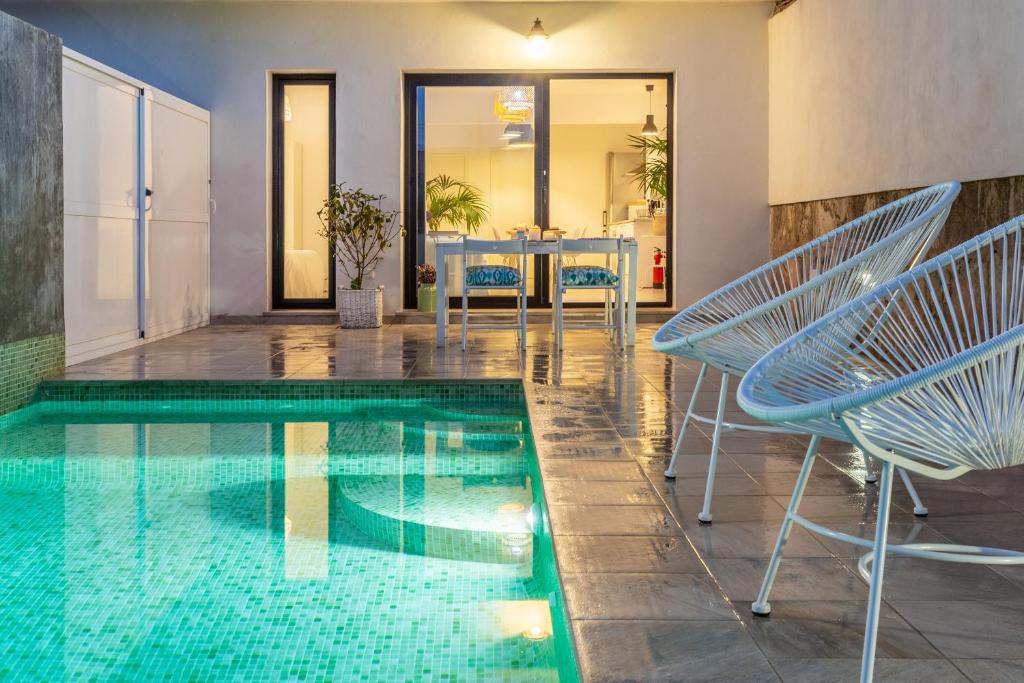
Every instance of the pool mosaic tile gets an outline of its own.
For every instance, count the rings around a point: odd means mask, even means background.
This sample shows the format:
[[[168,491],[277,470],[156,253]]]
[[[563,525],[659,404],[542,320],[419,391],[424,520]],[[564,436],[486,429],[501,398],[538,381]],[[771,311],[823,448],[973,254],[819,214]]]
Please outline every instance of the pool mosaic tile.
[[[42,402],[0,427],[0,619],[0,677],[39,680],[114,680],[573,681],[576,673],[533,450],[523,408],[473,404],[334,400],[305,415],[265,402],[261,412],[242,412],[234,401],[206,401],[204,411],[111,412],[109,402],[76,402],[75,406]]]

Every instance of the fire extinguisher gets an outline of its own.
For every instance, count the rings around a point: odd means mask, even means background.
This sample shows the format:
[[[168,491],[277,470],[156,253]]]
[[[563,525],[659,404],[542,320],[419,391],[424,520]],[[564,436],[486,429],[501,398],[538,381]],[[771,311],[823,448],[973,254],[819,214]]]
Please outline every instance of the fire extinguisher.
[[[653,262],[653,271],[652,276],[653,288],[658,289],[664,289],[665,266],[663,262],[665,255],[661,249],[656,247],[654,251]]]

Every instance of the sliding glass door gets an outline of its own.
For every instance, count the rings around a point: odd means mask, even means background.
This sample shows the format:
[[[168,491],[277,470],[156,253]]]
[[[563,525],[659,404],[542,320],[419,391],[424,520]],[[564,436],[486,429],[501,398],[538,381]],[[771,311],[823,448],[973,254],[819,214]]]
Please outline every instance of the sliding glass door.
[[[466,236],[486,240],[509,239],[520,229],[527,230],[543,222],[543,207],[540,201],[538,174],[542,153],[537,125],[542,115],[539,83],[533,77],[480,74],[454,77],[438,75],[420,76],[407,84],[407,103],[415,113],[407,142],[408,192],[406,196],[406,262],[413,270],[416,264],[436,264],[436,244]],[[461,304],[463,275],[461,261],[449,259],[446,289]],[[473,297],[473,305],[508,306],[515,300],[500,290]],[[541,261],[537,258],[528,270],[528,288],[534,295],[533,305],[539,305]],[[406,271],[406,307],[415,299],[415,270]],[[471,265],[500,264],[503,257],[479,255]]]
[[[415,307],[415,265],[435,262],[435,244],[467,234],[482,239],[509,239],[519,229],[544,228],[546,238],[555,235],[578,238],[622,235],[637,241],[639,250],[638,299],[641,305],[671,305],[672,146],[671,74],[408,74],[405,81],[405,265],[405,307]],[[532,264],[530,306],[550,306],[553,268],[550,258],[536,258]],[[455,307],[461,306],[461,264],[451,259],[446,286]],[[574,292],[568,300],[577,306],[601,305],[603,292]],[[512,305],[512,298],[496,295],[472,304],[499,307]],[[592,265],[605,265],[603,257],[596,257]],[[591,263],[579,256],[577,265]]]
[[[668,124],[669,118],[668,77],[641,77],[565,76],[550,79],[549,225],[571,238],[622,237],[636,240],[638,248],[637,299],[643,305],[666,305],[670,303],[670,269],[666,267],[670,251],[668,185]],[[566,293],[567,303],[602,303],[607,292],[600,290],[572,290]],[[571,258],[574,265],[608,266],[608,257],[601,255],[583,255]],[[553,272],[554,263],[547,266]]]
[[[317,214],[327,196],[329,185],[334,182],[335,132],[335,79],[333,75],[310,75],[280,74],[273,78],[273,241],[272,296],[274,308],[333,308],[335,304],[335,272],[328,243],[320,234],[321,225]]]

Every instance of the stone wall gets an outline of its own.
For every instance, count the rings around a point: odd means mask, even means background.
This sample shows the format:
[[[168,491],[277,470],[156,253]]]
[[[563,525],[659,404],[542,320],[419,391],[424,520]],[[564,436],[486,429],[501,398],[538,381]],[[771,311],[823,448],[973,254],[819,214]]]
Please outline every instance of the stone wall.
[[[773,257],[780,255],[853,219],[919,188],[896,190],[772,206],[770,210],[770,250]],[[963,182],[961,193],[954,203],[947,221],[931,251],[933,256],[1013,217],[1024,214],[1024,175]]]
[[[62,372],[64,365],[63,267],[63,188],[61,75],[62,44],[59,38],[6,14],[0,13],[0,176],[0,415],[21,406],[31,398],[41,378]]]

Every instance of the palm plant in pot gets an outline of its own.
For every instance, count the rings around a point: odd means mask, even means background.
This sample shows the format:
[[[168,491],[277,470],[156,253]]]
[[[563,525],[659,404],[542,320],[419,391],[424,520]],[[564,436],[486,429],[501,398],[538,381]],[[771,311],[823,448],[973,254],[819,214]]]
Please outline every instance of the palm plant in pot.
[[[366,274],[374,269],[395,240],[405,232],[398,222],[399,210],[384,210],[383,205],[386,195],[369,193],[359,188],[349,189],[344,182],[330,185],[328,196],[317,214],[323,226],[319,234],[327,240],[341,270],[349,278],[349,287],[338,289],[339,313],[342,327],[349,328],[379,327],[382,323],[383,302],[382,298],[383,288],[363,289]]]
[[[643,154],[643,162],[632,171],[635,177],[635,182],[648,200],[652,216],[655,207],[661,204],[668,196],[667,182],[668,178],[668,140],[659,136],[651,136],[627,135],[629,145]]]
[[[427,181],[425,185],[427,205],[427,222],[431,230],[440,230],[446,225],[450,225],[454,230],[464,226],[467,233],[473,234],[482,226],[488,215],[489,209],[484,199],[481,190],[473,185],[442,174]]]

